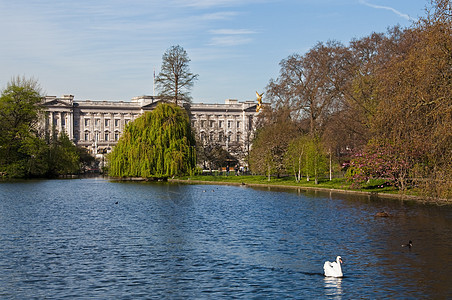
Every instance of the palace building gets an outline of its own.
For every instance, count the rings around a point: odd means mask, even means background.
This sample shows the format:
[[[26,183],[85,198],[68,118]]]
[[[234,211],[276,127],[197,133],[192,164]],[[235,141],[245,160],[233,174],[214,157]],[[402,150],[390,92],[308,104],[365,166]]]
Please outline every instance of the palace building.
[[[56,133],[65,132],[74,143],[87,149],[94,155],[100,155],[110,152],[121,136],[127,124],[146,112],[154,109],[160,100],[153,96],[145,96],[135,97],[128,101],[108,101],[74,100],[74,95],[63,95],[62,97],[48,96],[44,98],[43,105],[45,113],[41,122],[46,131],[53,129]],[[211,143],[220,145],[229,152],[242,160],[248,152],[253,135],[257,103],[253,101],[240,102],[236,100],[227,99],[224,104],[215,104],[193,103],[190,107],[190,120],[198,141],[205,145]]]

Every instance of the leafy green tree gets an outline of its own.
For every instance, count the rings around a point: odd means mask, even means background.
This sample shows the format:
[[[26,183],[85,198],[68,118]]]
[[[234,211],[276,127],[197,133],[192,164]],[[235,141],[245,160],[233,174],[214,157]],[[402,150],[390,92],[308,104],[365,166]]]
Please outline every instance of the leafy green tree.
[[[196,167],[196,161],[195,140],[191,130],[189,119],[186,111],[174,104],[161,103],[151,112],[146,113],[128,125],[123,135],[108,158],[109,164],[109,175],[123,177],[165,177],[190,173]]]
[[[71,142],[68,136],[64,133],[60,133],[57,140],[52,143],[49,148],[50,155],[51,159],[51,163],[49,167],[49,175],[68,174],[74,174],[79,173],[80,169],[80,158],[79,151],[75,145]]]
[[[93,168],[96,163],[96,161],[95,157],[91,155],[87,149],[81,147],[77,147],[78,157],[79,155],[80,170],[82,173],[86,171],[91,168]]]
[[[1,147],[0,158],[0,165],[3,165],[14,160],[24,158],[27,154],[20,151],[22,142],[28,137],[36,124],[38,120],[38,105],[41,100],[40,89],[36,81],[27,79],[20,77],[15,77],[11,81],[2,92],[0,99],[0,143]]]
[[[40,88],[36,80],[20,77],[15,77],[8,83],[6,88],[2,92],[0,98],[0,172],[6,172],[9,176],[18,177],[22,177],[26,176],[31,172],[30,163],[36,156],[36,149],[42,149],[36,146],[40,143],[36,139],[39,105],[41,101]]]
[[[276,143],[271,143],[273,134],[269,128],[263,128],[257,132],[250,153],[250,167],[252,172],[260,174],[266,174],[269,182],[272,174],[280,172],[280,165],[282,165],[278,163],[278,157],[282,157],[284,153],[284,145]],[[277,158],[274,160],[273,158]]]
[[[285,166],[284,158],[290,142],[290,141],[299,134],[297,123],[292,120],[289,108],[281,108],[273,112],[271,108],[265,107],[260,120],[260,128],[256,133],[250,153],[250,167],[253,172],[267,175],[269,182],[272,174],[279,176],[286,171]]]
[[[40,105],[42,99],[39,85],[36,80],[15,76],[2,92],[0,99],[0,172],[5,173],[10,177],[46,177],[64,174],[73,174],[79,172],[79,156],[77,148],[69,139],[65,133],[51,139],[49,133],[42,132],[38,125],[39,117],[42,112]]]
[[[306,147],[306,151],[305,158],[304,169],[306,176],[307,181],[310,181],[310,179],[313,175],[316,184],[318,184],[318,180],[320,175],[324,174],[328,170],[328,166],[327,162],[328,160],[327,155],[320,140],[316,137],[312,138],[311,137],[307,140]]]
[[[190,60],[187,53],[182,46],[177,45],[171,47],[163,54],[161,71],[159,73],[155,81],[160,92],[159,96],[165,99],[169,99],[177,105],[179,101],[186,102],[190,102],[190,98],[189,93],[195,82],[199,75],[191,73],[189,66]]]
[[[230,166],[238,163],[238,160],[234,157],[219,144],[217,143],[210,143],[203,145],[197,141],[197,146],[198,162],[202,162],[204,169],[216,170],[229,164]]]
[[[17,164],[23,164],[24,167],[26,167],[25,172],[17,173],[9,173],[15,177],[47,177],[51,176],[49,170],[55,161],[51,161],[50,150],[49,144],[46,143],[44,139],[38,137],[33,135],[29,135],[25,140],[23,144],[23,149],[29,156],[24,165],[25,161],[24,159]],[[18,170],[17,166],[15,170]],[[54,176],[59,174],[53,174]]]
[[[287,166],[286,168],[291,171],[294,175],[296,182],[298,182],[301,180],[306,164],[306,158],[309,139],[308,135],[303,135],[292,140],[289,144],[287,151],[285,155],[285,162]]]

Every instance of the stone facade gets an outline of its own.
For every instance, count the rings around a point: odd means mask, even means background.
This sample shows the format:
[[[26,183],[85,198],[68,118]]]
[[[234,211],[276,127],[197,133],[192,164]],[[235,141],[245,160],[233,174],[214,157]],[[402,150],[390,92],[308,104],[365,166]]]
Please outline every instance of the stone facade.
[[[192,126],[197,136],[198,142],[204,145],[213,144],[219,144],[227,151],[236,157],[243,164],[246,156],[249,152],[254,132],[254,127],[257,105],[255,101],[240,102],[237,100],[226,99],[225,104],[210,104],[196,103],[191,105],[191,120]]]
[[[93,154],[101,154],[110,152],[121,136],[128,122],[133,121],[145,112],[153,110],[160,100],[152,96],[135,97],[130,101],[106,101],[74,100],[74,95],[63,95],[62,97],[46,96],[43,105],[45,112],[41,123],[45,130],[54,129],[56,133],[65,132],[74,143],[88,149]],[[256,101],[241,102],[229,99],[223,104],[214,104],[192,103],[190,110],[190,117],[192,126],[197,136],[198,141],[204,144],[217,143],[230,153],[242,158],[249,150],[254,130],[254,124],[256,112]]]

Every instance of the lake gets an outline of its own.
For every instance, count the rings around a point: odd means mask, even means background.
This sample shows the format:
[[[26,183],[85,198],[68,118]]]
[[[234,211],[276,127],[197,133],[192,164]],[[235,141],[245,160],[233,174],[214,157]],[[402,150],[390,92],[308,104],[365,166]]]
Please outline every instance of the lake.
[[[448,269],[452,264],[452,208],[447,206],[423,205],[395,200],[380,200],[367,197],[291,190],[279,190],[241,186],[191,185],[164,183],[114,182],[99,178],[85,179],[0,182],[0,298],[5,299],[216,299],[220,298],[233,299],[306,299],[310,298],[333,299],[417,299],[452,299],[452,281]],[[344,277],[336,280],[323,276],[323,261],[335,259],[337,255],[342,256]],[[388,218],[376,218],[374,214],[384,210],[392,215]],[[414,241],[412,249],[402,246],[410,240]]]

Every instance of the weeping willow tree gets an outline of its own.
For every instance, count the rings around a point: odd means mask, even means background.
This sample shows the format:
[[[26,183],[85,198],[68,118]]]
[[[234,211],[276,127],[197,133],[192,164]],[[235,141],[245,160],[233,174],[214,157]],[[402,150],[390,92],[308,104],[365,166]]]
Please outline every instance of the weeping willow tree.
[[[192,133],[188,116],[185,110],[173,104],[160,103],[152,112],[148,112],[128,125],[123,135],[108,158],[109,164],[109,175],[119,177],[165,177],[190,173],[194,168],[196,164],[195,141],[194,137]]]

